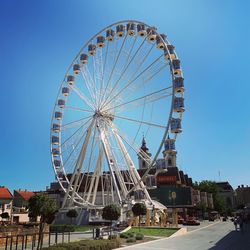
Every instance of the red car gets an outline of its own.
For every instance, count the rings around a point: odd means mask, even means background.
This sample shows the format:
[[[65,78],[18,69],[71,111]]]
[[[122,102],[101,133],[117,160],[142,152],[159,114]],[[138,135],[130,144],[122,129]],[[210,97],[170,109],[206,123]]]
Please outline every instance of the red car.
[[[183,224],[185,220],[183,220],[185,219],[180,216],[178,216],[178,224]]]
[[[193,217],[189,217],[186,221],[183,222],[183,225],[200,225],[200,222],[194,218]]]

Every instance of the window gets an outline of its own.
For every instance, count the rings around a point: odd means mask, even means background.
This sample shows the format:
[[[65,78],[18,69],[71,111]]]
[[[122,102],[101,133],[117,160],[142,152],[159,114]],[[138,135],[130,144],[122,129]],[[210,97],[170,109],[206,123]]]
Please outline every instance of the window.
[[[168,162],[168,166],[172,166],[172,161],[169,157]]]

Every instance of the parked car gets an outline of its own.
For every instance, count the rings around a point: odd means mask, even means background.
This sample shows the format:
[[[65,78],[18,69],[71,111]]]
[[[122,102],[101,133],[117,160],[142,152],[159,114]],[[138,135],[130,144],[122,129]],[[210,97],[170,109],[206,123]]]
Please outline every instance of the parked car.
[[[184,220],[183,225],[200,225],[200,222],[194,218],[192,217],[188,218],[185,222]]]
[[[212,216],[210,216],[208,220],[210,221],[214,221],[216,219]]]
[[[183,217],[179,216],[178,217],[178,224],[183,224],[184,220],[185,221]]]
[[[222,221],[227,221],[227,217],[223,217]]]

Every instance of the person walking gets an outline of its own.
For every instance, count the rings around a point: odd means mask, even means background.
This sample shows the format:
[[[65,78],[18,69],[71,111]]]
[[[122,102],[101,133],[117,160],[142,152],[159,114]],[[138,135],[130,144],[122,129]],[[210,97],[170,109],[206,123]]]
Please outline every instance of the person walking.
[[[240,231],[242,232],[240,233],[244,233],[243,222],[242,214],[239,218],[238,222]]]
[[[237,217],[234,217],[233,223],[234,223],[235,228],[236,232],[238,228],[237,229],[238,219]]]

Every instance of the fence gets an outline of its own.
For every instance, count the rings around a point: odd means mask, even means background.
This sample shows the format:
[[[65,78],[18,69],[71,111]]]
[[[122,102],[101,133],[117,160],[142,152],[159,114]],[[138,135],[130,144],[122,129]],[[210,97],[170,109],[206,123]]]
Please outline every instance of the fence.
[[[0,241],[3,243],[1,247],[0,245],[0,250],[19,250],[32,249],[30,250],[36,249],[38,241],[39,234],[37,233],[33,233],[35,234],[24,234],[8,236],[0,236]],[[61,243],[67,243],[71,241],[73,239],[77,239],[77,237],[86,235],[85,236],[84,238],[90,238],[92,237],[92,233],[75,232],[67,232],[59,233],[57,232],[53,233],[49,232],[47,233],[43,233],[42,238],[42,242],[43,242],[42,246],[45,247]]]

